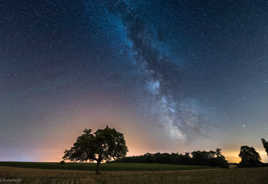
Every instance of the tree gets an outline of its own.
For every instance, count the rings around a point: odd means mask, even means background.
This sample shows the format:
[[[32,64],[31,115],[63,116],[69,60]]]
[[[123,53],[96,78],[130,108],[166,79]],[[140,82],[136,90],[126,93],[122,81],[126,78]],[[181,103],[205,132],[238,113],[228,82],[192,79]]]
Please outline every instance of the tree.
[[[266,141],[266,140],[262,138],[261,140],[266,151],[266,152],[268,156],[268,141]]]
[[[64,160],[79,161],[96,161],[96,174],[100,173],[99,169],[100,165],[103,161],[108,161],[112,159],[119,159],[124,157],[128,151],[123,134],[119,132],[112,128],[107,127],[103,129],[99,129],[93,134],[91,129],[85,129],[82,134],[82,135],[78,137],[76,141],[70,149],[65,151],[63,158]]]
[[[221,153],[222,150],[219,148],[217,148],[215,153],[217,158],[223,157],[223,155]]]
[[[252,167],[261,166],[262,164],[260,160],[261,160],[259,153],[252,147],[246,146],[242,146],[240,150],[240,152],[239,157],[241,158],[241,162],[239,164],[240,167]]]
[[[217,148],[215,153],[216,157],[214,160],[214,165],[215,165],[225,168],[229,168],[229,166],[228,162],[224,156],[221,151],[223,151],[219,148]]]
[[[228,162],[222,154],[220,149],[217,149],[215,153],[215,151],[195,151],[191,153],[193,154],[187,153],[183,154],[175,153],[147,153],[143,155],[138,156],[124,157],[125,158],[115,160],[114,162],[125,163],[123,162],[130,163],[161,163],[170,164],[191,165],[204,165],[217,167],[228,168],[229,166]]]

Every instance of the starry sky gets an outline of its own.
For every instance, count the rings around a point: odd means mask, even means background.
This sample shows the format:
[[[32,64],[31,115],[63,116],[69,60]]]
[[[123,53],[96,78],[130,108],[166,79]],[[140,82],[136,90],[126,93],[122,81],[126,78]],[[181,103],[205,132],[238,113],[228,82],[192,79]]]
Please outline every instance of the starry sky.
[[[268,2],[264,0],[207,0],[75,0],[0,0],[0,160],[25,161],[60,161],[63,151],[71,145],[84,128],[101,129],[107,124],[124,133],[129,150],[128,155],[136,155],[148,152],[185,152],[195,150],[208,150],[220,147],[229,161],[238,161],[239,147],[245,144],[256,147],[265,161],[266,157],[259,138],[268,138],[268,61]]]

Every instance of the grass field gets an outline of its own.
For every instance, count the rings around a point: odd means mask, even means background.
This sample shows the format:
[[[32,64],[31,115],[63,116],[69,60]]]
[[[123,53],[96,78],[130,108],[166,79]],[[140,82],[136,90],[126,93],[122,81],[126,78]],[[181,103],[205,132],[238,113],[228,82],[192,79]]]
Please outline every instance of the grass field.
[[[119,171],[121,172],[105,171],[100,175],[96,175],[91,171],[56,170],[52,169],[22,168],[0,166],[0,183],[10,183],[14,181],[13,183],[32,184],[50,184],[48,183],[57,184],[268,184],[268,168],[260,168],[242,169],[238,168],[230,169],[204,169],[192,170],[170,171]]]
[[[102,164],[101,166],[101,170],[104,171],[165,171],[184,170],[201,169],[210,168],[206,166],[201,166],[181,165],[161,164],[131,163],[108,163],[106,164]],[[4,162],[0,162],[0,166],[4,166],[26,168],[31,168],[50,169],[71,170],[79,170],[94,171],[95,169],[95,164],[83,163],[68,163],[62,164],[54,162]]]
[[[96,184],[153,184],[209,184],[268,184],[268,168],[256,168],[246,169],[236,168],[228,169],[212,168],[201,166],[193,166],[162,164],[125,163],[113,163],[103,164],[101,168],[103,172],[100,176],[95,175],[94,171],[95,167],[95,164],[81,163],[69,163],[61,164],[57,163],[33,162],[0,162],[0,183],[22,183],[39,184],[43,183],[74,184]]]

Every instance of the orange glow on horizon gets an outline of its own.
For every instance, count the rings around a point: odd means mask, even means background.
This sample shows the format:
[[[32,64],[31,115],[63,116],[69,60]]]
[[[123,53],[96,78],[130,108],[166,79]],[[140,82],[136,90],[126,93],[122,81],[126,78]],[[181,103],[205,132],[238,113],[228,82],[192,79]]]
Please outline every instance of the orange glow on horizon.
[[[237,151],[227,151],[223,152],[223,154],[230,163],[239,163],[241,159],[238,155],[239,155],[239,150]],[[263,162],[267,162],[267,155],[265,151],[258,151],[258,153],[259,153],[261,157]]]
[[[49,137],[44,137],[43,143],[38,142],[39,149],[36,150],[37,160],[40,161],[45,161],[56,162],[61,161],[65,149],[69,149],[72,145],[78,136],[80,135],[84,128],[90,128],[94,127],[93,130],[94,131],[99,128],[104,128],[108,123],[110,127],[114,127],[124,134],[129,151],[127,155],[128,156],[142,155],[148,152],[152,153],[161,152],[178,152],[182,153],[186,151],[189,152],[191,148],[187,148],[183,146],[180,147],[180,151],[178,151],[176,146],[171,146],[167,148],[161,147],[164,144],[169,145],[164,142],[164,143],[158,145],[158,141],[162,139],[160,134],[160,139],[156,140],[152,140],[156,137],[148,136],[148,131],[154,131],[151,127],[147,127],[147,125],[140,122],[135,115],[127,112],[123,112],[119,105],[118,107],[114,106],[112,110],[100,108],[90,109],[90,114],[88,108],[82,107],[78,112],[71,115],[66,119],[58,117],[50,120],[52,122],[57,122],[57,123],[53,130],[56,132],[48,132]],[[240,162],[239,153],[239,147],[238,150],[223,149],[223,154],[229,162],[234,163]],[[263,151],[258,151],[260,154],[264,162],[267,161],[266,153]]]
[[[40,161],[49,162],[58,162],[62,160],[63,159],[61,159],[63,155],[64,149],[60,149],[56,150],[44,150],[40,151],[43,153],[39,156]],[[239,163],[241,159],[240,158],[238,155],[239,153],[239,151],[224,151],[223,154],[230,163]],[[134,150],[130,148],[133,146],[129,145],[130,151],[131,152],[128,152],[127,156],[133,156],[142,155],[148,152],[151,152],[145,149],[141,150]],[[266,152],[264,151],[259,151],[261,157],[263,162],[266,162],[267,160]]]

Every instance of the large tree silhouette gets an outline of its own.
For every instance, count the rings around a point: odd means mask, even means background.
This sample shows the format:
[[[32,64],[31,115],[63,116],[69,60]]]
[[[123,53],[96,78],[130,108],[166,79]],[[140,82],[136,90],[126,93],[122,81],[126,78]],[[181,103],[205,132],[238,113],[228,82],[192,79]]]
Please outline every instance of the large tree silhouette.
[[[93,134],[91,129],[85,129],[82,135],[78,137],[76,141],[70,149],[65,151],[63,158],[64,160],[79,161],[96,161],[96,174],[100,174],[99,169],[101,162],[106,161],[113,159],[118,159],[124,157],[128,151],[123,134],[107,126],[107,127],[103,129],[99,129]]]
[[[260,160],[261,160],[259,153],[252,147],[246,146],[242,146],[240,150],[239,158],[240,156],[241,158],[241,162],[239,164],[240,167],[254,167],[261,166],[262,164]]]

